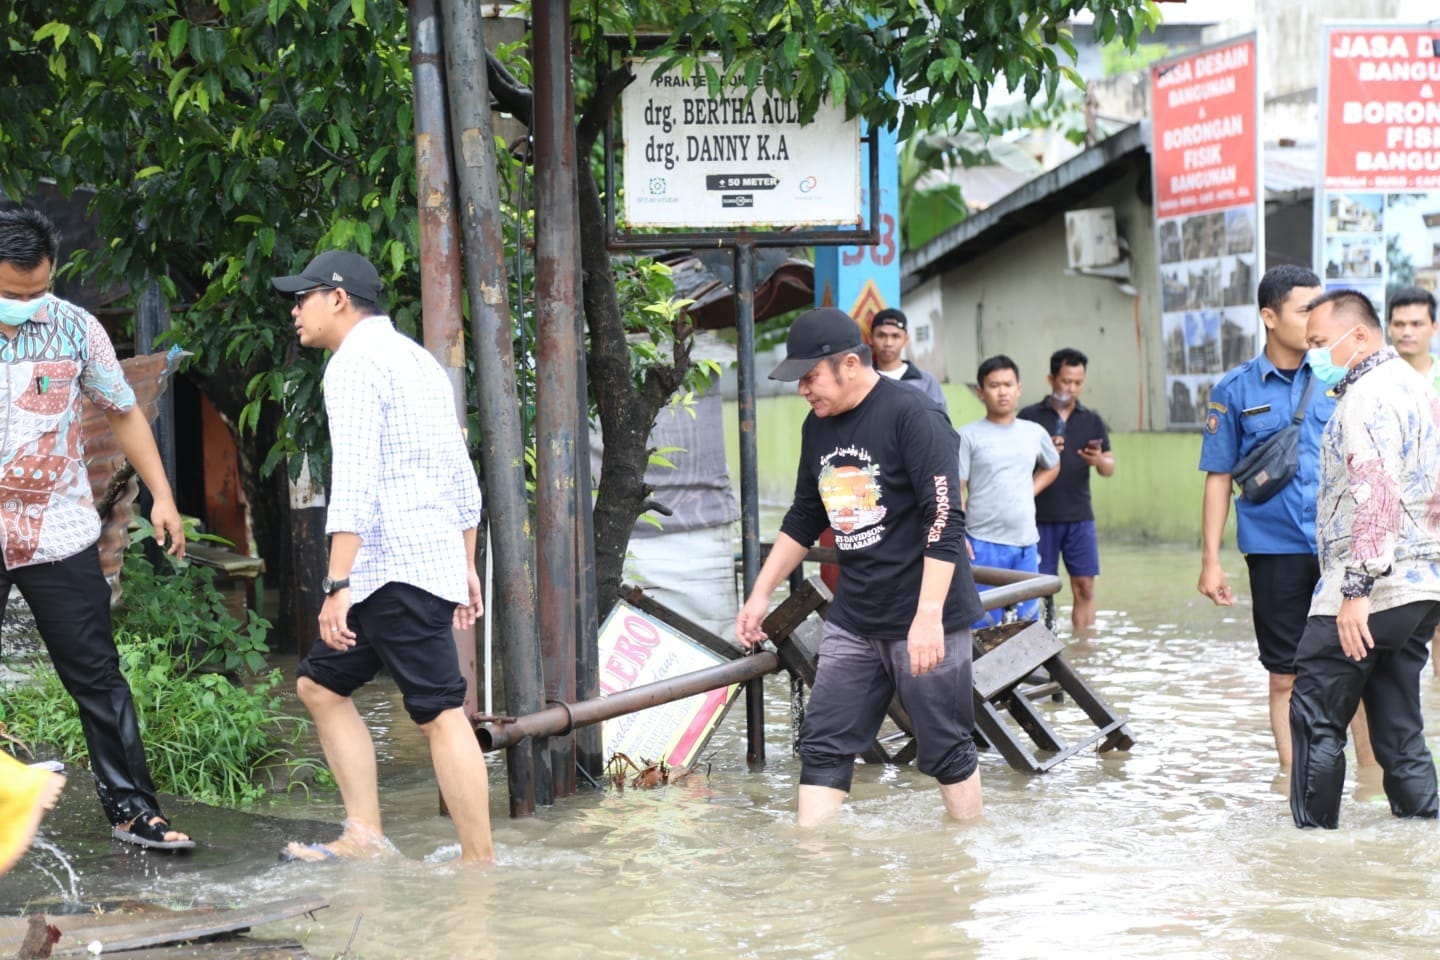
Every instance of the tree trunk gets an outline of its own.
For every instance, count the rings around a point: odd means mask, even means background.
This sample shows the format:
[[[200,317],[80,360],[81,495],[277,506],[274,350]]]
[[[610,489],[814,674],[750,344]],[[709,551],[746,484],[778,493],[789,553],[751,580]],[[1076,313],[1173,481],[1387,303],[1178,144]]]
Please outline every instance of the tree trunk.
[[[633,383],[625,324],[618,301],[610,255],[605,245],[605,219],[599,189],[590,164],[580,163],[578,181],[585,314],[590,337],[588,369],[602,430],[603,450],[600,477],[593,514],[598,608],[602,618],[618,599],[628,541],[652,491],[644,481],[650,453],[648,438],[658,414],[681,384],[690,367],[688,330],[675,330],[673,366],[652,366],[638,391]]]

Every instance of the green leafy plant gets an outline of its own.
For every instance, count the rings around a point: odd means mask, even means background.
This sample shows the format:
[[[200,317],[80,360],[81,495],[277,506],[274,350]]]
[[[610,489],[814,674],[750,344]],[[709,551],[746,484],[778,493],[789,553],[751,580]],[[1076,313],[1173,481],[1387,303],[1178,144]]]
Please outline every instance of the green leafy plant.
[[[195,563],[166,556],[167,571],[158,571],[144,551],[143,543],[153,537],[153,528],[143,519],[132,533],[121,575],[123,596],[114,617],[115,630],[134,636],[169,638],[175,651],[184,653],[189,670],[221,670],[233,674],[257,674],[265,669],[270,622],[249,610],[244,623],[232,615],[220,590],[214,585],[214,571]],[[187,538],[223,542],[220,538],[187,532]]]
[[[123,599],[113,618],[122,671],[133,694],[152,775],[159,789],[209,803],[234,805],[256,800],[266,792],[265,779],[257,776],[262,768],[276,767],[290,783],[303,782],[302,774],[329,780],[320,764],[296,755],[295,748],[308,722],[286,713],[279,691],[284,679],[278,670],[266,670],[268,622],[250,611],[245,624],[230,614],[209,568],[167,557],[166,570],[158,572],[145,553],[144,542],[153,536],[153,527],[141,519],[133,532],[122,571]],[[66,763],[85,764],[88,753],[76,706],[48,661],[35,660],[29,680],[8,686],[0,703],[0,729],[26,743],[50,745]],[[186,529],[187,540],[225,541],[191,529]]]
[[[296,756],[295,748],[308,721],[286,714],[278,690],[284,681],[278,669],[241,684],[219,673],[195,672],[170,637],[117,635],[122,672],[132,689],[152,776],[159,790],[214,804],[236,805],[260,799],[268,788],[257,774],[263,766],[284,769],[290,782],[298,782],[299,773],[323,773],[316,762]],[[11,685],[0,703],[0,720],[12,735],[31,744],[48,744],[66,763],[85,764],[88,752],[76,707],[48,662],[38,660],[28,681]]]

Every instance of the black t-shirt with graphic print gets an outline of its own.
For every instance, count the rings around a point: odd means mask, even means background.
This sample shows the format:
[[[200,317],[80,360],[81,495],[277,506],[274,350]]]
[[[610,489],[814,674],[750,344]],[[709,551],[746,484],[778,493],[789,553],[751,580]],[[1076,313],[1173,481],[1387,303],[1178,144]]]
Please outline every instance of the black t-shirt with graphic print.
[[[917,606],[926,556],[956,565],[942,618],[946,633],[965,628],[978,619],[982,611],[964,544],[964,518],[960,503],[958,475],[958,436],[943,412],[922,393],[882,376],[867,396],[850,411],[822,418],[812,413],[805,419],[794,500],[781,525],[781,532],[808,547],[828,525],[834,528],[841,577],[828,615],[838,626],[864,637],[889,640],[906,640]]]

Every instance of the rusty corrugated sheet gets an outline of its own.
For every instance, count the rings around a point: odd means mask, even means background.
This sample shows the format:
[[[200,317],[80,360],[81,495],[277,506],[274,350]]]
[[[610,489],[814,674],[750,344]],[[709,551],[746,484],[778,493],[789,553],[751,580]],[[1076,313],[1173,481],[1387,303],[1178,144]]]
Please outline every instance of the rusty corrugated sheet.
[[[87,399],[83,403],[82,437],[93,494],[98,503],[117,472],[126,462],[103,411]],[[153,423],[158,413],[157,402],[167,388],[171,377],[187,353],[175,347],[169,351],[128,358],[121,361],[122,368],[148,421]],[[99,544],[102,570],[113,585],[123,562],[123,556],[129,540],[128,527],[135,514],[135,501],[138,494],[138,481],[132,477],[103,523]]]
[[[694,250],[660,258],[671,266],[676,297],[696,301],[685,310],[691,322],[701,329],[711,330],[734,326],[736,317],[731,251]],[[756,287],[753,293],[754,315],[756,322],[814,303],[814,269],[811,263],[791,256],[783,249],[762,248],[754,250]]]

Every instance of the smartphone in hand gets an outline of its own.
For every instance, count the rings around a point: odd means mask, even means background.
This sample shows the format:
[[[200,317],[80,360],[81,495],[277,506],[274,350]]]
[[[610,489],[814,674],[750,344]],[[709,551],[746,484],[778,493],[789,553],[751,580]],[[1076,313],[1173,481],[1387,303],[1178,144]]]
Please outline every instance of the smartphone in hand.
[[[1102,447],[1102,441],[1099,439],[1092,439],[1085,444],[1085,449],[1098,452]]]

